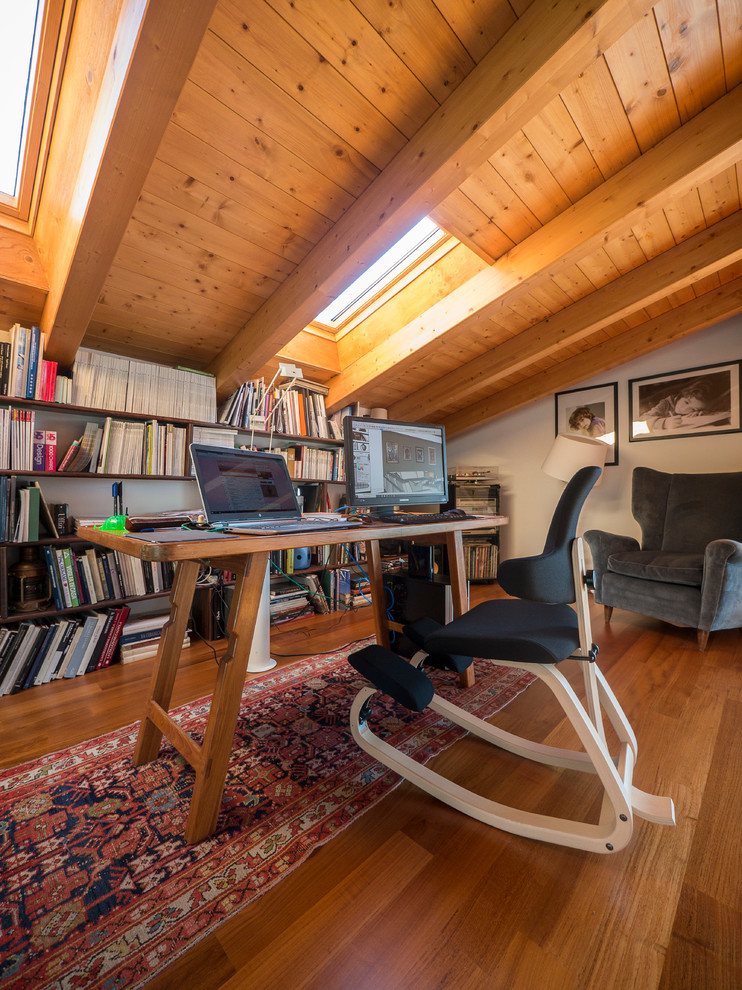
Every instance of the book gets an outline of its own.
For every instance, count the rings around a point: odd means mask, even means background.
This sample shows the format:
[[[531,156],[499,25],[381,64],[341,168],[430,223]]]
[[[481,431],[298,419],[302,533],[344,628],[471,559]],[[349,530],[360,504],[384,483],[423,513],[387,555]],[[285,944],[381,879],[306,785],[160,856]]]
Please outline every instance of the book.
[[[39,524],[44,527],[48,535],[56,538],[60,535],[56,525],[55,518],[38,481],[32,481],[30,487],[38,489],[39,495]]]
[[[78,587],[71,549],[68,547],[61,548],[62,563],[67,581],[67,585],[69,592],[72,606],[75,607],[85,603],[81,602],[79,586]]]
[[[137,647],[122,645],[119,646],[119,658],[121,663],[124,664],[156,656],[159,650],[160,641],[159,639],[152,643]],[[180,649],[186,649],[190,647],[190,636],[186,634]]]
[[[97,601],[100,602],[109,597],[107,590],[103,588],[101,581],[98,559],[93,547],[85,549],[84,554],[87,560],[93,586]]]
[[[65,665],[64,678],[72,678],[76,676],[79,668],[83,666],[83,673],[87,665],[88,652],[94,633],[98,630],[99,622],[105,621],[105,616],[97,613],[89,613],[84,616],[80,635],[70,656],[69,662]]]
[[[35,677],[45,658],[46,652],[54,636],[56,628],[54,624],[40,626],[43,634],[38,637],[37,642],[32,652],[10,693],[14,693],[29,688],[33,685]]]
[[[19,626],[17,638],[13,645],[11,657],[0,685],[0,695],[8,694],[11,687],[15,682],[16,677],[36,638],[37,627],[29,620],[24,620]]]
[[[103,669],[111,664],[121,633],[124,624],[130,613],[130,606],[121,606],[115,610],[116,613],[98,662],[96,669]]]
[[[75,655],[79,641],[83,632],[84,623],[83,619],[77,618],[76,625],[71,640],[62,658],[55,675],[55,679],[61,679],[65,676],[67,668]]]
[[[73,607],[72,595],[69,583],[68,573],[66,567],[62,548],[54,548],[54,552],[59,583],[60,590],[66,607]]]
[[[35,471],[41,471],[45,470],[45,430],[33,430],[32,453],[32,469]]]
[[[91,651],[87,662],[86,673],[96,669],[112,626],[116,616],[116,609],[110,606],[101,613],[104,617],[104,621],[101,626],[95,643]]]
[[[76,616],[63,620],[63,628],[60,636],[57,640],[53,654],[49,658],[49,662],[44,664],[41,674],[41,683],[47,683],[56,678],[58,671],[63,663],[76,631],[81,621]]]
[[[36,398],[36,387],[40,361],[43,348],[40,327],[33,325],[29,331],[27,356],[26,360],[25,387],[24,397],[28,399],[32,399]]]
[[[68,620],[64,619],[60,619],[54,625],[54,634],[46,649],[45,655],[41,667],[37,670],[32,684],[35,686],[45,683],[48,671],[55,657],[59,644],[67,626]]]
[[[50,584],[55,607],[59,610],[66,608],[66,602],[61,584],[57,563],[56,556],[52,547],[45,545],[43,551],[50,580]]]
[[[57,469],[57,430],[46,430],[44,433],[44,470],[48,472],[55,472]]]

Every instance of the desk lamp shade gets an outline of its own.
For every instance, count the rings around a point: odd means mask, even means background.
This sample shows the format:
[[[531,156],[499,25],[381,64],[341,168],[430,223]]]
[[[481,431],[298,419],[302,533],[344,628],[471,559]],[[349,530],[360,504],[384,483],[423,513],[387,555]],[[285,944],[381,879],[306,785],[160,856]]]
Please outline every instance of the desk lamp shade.
[[[578,435],[566,434],[558,434],[542,466],[542,470],[549,475],[565,482],[569,481],[579,469],[589,466],[598,466],[603,469],[608,451],[608,445],[598,440]],[[603,479],[601,475],[596,484],[600,484]]]

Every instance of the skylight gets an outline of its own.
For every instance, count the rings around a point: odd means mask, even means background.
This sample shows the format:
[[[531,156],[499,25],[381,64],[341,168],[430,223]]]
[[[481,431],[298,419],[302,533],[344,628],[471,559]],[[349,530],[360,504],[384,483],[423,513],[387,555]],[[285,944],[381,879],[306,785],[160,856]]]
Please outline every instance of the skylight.
[[[424,253],[443,235],[440,229],[433,221],[426,217],[415,226],[350,285],[324,310],[316,317],[314,322],[335,328],[356,311],[365,302]]]
[[[9,197],[17,197],[22,165],[22,151],[28,120],[43,5],[43,0],[19,2],[3,4],[3,30],[0,36],[0,91],[2,95],[0,108],[0,191]]]

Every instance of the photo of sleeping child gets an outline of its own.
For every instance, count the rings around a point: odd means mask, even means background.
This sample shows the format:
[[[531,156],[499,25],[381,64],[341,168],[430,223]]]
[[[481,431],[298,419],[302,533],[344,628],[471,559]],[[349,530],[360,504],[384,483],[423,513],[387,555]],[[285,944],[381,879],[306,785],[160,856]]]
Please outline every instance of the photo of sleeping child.
[[[655,439],[664,436],[689,436],[712,432],[729,432],[739,428],[739,362],[728,366],[699,369],[630,382],[631,428],[631,439]]]

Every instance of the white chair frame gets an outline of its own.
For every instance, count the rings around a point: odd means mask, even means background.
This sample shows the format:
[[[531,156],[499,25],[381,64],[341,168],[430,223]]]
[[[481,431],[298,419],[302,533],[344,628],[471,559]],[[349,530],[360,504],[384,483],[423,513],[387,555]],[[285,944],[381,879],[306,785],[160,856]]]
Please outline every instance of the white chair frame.
[[[573,564],[580,635],[580,650],[569,659],[581,665],[585,690],[584,705],[556,664],[520,663],[492,659],[494,665],[525,670],[538,676],[551,690],[577,734],[585,752],[563,749],[535,742],[497,728],[435,694],[428,707],[483,740],[519,756],[551,766],[597,774],[605,790],[598,823],[532,813],[487,799],[453,782],[390,746],[371,731],[366,716],[369,700],[378,689],[364,686],[355,698],[350,715],[351,730],[358,745],[381,762],[431,795],[483,823],[526,837],[598,853],[614,853],[625,847],[633,834],[633,815],[662,825],[676,824],[672,799],[648,794],[631,783],[638,750],[636,737],[616,697],[594,661],[582,541],[578,537],[573,544]],[[614,758],[609,751],[603,724],[604,712],[618,737],[618,753]],[[421,650],[409,661],[418,667],[428,654]]]

